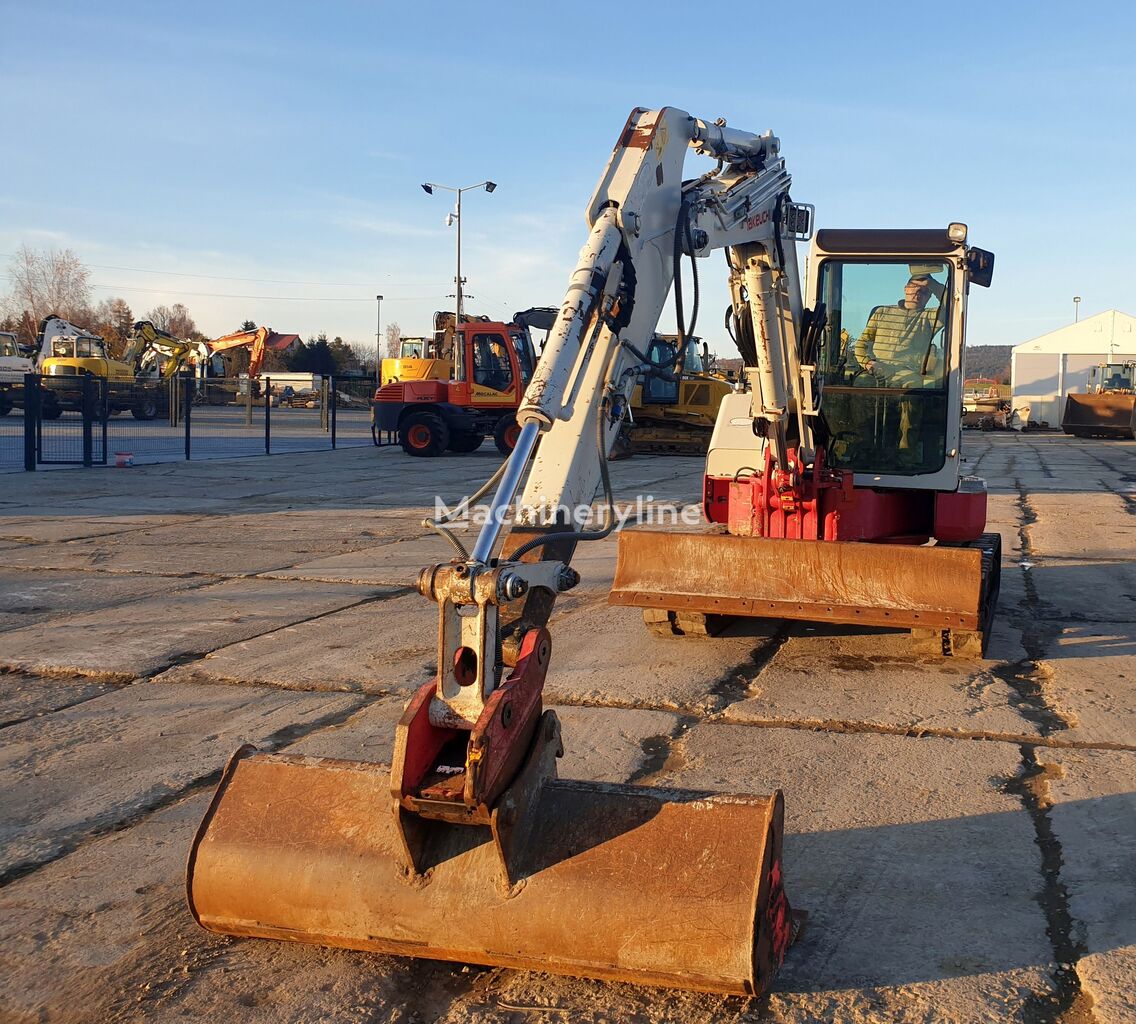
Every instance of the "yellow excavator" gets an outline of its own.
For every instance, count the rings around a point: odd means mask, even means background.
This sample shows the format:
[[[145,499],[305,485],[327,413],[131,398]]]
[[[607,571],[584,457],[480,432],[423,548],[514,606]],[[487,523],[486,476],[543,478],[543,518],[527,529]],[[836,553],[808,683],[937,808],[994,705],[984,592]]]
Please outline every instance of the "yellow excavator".
[[[138,420],[154,419],[168,407],[168,394],[165,388],[156,386],[156,373],[148,381],[134,356],[120,360],[111,357],[103,338],[73,324],[56,315],[49,315],[40,324],[37,367],[43,376],[43,389],[51,395],[55,408],[62,410],[81,410],[83,403],[82,377],[88,376],[105,380],[107,412],[128,411]]]
[[[796,244],[813,238],[813,208],[789,198],[790,176],[773,133],[752,134],[672,108],[632,111],[587,208],[588,237],[515,418],[520,430],[511,453],[469,503],[492,494],[471,550],[449,528],[454,511],[426,523],[453,545],[454,558],[423,567],[417,590],[437,606],[437,675],[413,693],[397,726],[391,766],[240,749],[230,760],[188,855],[188,899],[197,922],[216,932],[748,996],[767,992],[796,932],[782,861],[783,796],[666,789],[558,778],[561,724],[541,699],[553,652],[550,620],[558,595],[577,586],[576,547],[611,535],[617,523],[607,457],[673,286],[679,335],[688,333],[679,293],[681,260],[726,250],[735,330],[749,388],[724,399],[702,489],[707,521],[700,530],[621,532],[613,599],[655,609],[928,627],[946,655],[955,630],[985,629],[997,590],[998,535],[985,535],[986,485],[961,473],[961,372],[968,291],[991,283],[994,254],[968,245],[966,224],[925,229],[820,231],[814,238],[810,308],[798,277]],[[850,362],[841,330],[877,334],[871,368]],[[912,351],[884,351],[889,323],[911,324]],[[683,173],[689,148],[711,160],[706,174]],[[637,639],[624,643],[627,673],[641,671]],[[607,508],[602,527],[589,514],[598,489]]]
[[[176,377],[180,371],[191,364],[205,366],[209,357],[208,346],[203,342],[177,338],[168,332],[157,327],[149,320],[135,322],[127,340],[122,362],[135,369],[136,375],[157,375],[166,380]]]
[[[433,320],[434,334],[429,337],[400,337],[399,356],[382,359],[380,387],[389,383],[425,380],[450,380],[454,375],[454,349],[456,330],[455,314],[449,311],[436,311]],[[544,330],[546,338],[555,317],[556,310],[546,307],[534,307],[515,313],[509,325],[520,328],[531,336],[532,330]],[[462,313],[462,323],[497,323],[487,316]]]
[[[722,399],[734,390],[733,382],[709,370],[710,358],[707,346],[697,338],[687,338],[680,366],[679,361],[680,340],[677,335],[654,334],[646,353],[648,367],[633,390],[630,401],[630,413],[613,452],[613,458],[626,454],[683,454],[706,455]]]

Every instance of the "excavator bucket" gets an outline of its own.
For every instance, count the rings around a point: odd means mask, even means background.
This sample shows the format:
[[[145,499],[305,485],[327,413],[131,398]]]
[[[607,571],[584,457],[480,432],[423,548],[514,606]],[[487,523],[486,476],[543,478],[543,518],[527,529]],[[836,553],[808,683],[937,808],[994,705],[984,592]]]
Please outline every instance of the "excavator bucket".
[[[943,645],[943,653],[982,653],[998,591],[1000,563],[1000,537],[989,533],[973,544],[924,546],[751,538],[731,535],[718,526],[685,530],[640,527],[623,531],[619,537],[616,572],[608,602],[676,613],[796,620],[912,629],[918,638]]]
[[[555,713],[544,712],[523,771],[495,806],[489,827],[433,821],[426,843],[416,844],[392,795],[389,768],[376,764],[239,751],[228,765],[190,853],[187,882],[190,907],[200,925],[220,933],[297,941],[424,958],[484,964],[736,995],[755,995],[766,989],[790,941],[791,919],[781,880],[782,794],[764,797],[727,795],[555,779],[555,758],[562,749]],[[407,842],[419,846],[408,867]]]
[[[1122,439],[1136,439],[1136,394],[1119,392],[1094,394],[1068,394],[1061,424],[1062,430],[1067,434],[1083,437],[1104,437]]]

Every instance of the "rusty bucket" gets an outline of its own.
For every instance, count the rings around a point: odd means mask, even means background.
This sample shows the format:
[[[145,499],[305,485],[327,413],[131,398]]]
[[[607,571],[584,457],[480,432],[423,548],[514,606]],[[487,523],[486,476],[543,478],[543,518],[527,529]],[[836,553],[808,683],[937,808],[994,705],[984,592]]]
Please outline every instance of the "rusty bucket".
[[[729,994],[750,996],[765,991],[789,943],[790,916],[781,881],[782,797],[739,796],[549,778],[533,789],[521,811],[528,826],[511,840],[509,870],[503,870],[497,811],[492,828],[436,822],[417,869],[408,865],[388,770],[380,764],[255,753],[245,747],[228,765],[190,853],[187,882],[190,907],[199,924],[218,932]],[[560,744],[554,713],[546,712],[535,742],[547,762]],[[507,821],[516,804],[507,790],[499,804]]]
[[[1064,433],[1082,437],[1100,436],[1121,439],[1136,439],[1136,395],[1120,393],[1080,394],[1072,393],[1067,395],[1061,426]]]

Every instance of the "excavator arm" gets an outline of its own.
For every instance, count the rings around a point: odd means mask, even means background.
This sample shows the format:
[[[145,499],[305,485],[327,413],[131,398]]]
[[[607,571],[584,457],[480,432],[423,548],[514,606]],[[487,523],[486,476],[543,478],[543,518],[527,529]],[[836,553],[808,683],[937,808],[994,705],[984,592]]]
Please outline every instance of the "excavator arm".
[[[146,371],[160,359],[164,361],[161,370],[162,379],[172,379],[191,358],[202,365],[208,357],[208,350],[204,343],[180,339],[157,327],[150,321],[138,321],[134,325],[124,351],[123,362],[132,367],[136,375]]]
[[[275,333],[268,328],[262,326],[252,330],[235,332],[218,338],[207,343],[211,355],[240,348],[248,348],[250,352],[249,378],[258,377],[264,358],[267,340]]]
[[[759,403],[775,437],[801,409],[793,360],[800,295],[791,245],[782,245],[808,214],[788,202],[789,180],[774,137],[740,132],[669,109],[632,111],[587,209],[589,234],[517,416],[521,432],[513,452],[482,491],[494,491],[487,523],[469,552],[451,535],[458,557],[423,569],[417,588],[437,604],[438,676],[416,691],[397,726],[392,767],[239,751],[229,765],[189,855],[190,908],[200,923],[213,930],[741,995],[766,991],[795,933],[781,867],[783,798],[605,785],[556,778],[556,759],[563,751],[558,717],[543,708],[542,689],[553,656],[548,621],[556,597],[580,580],[570,564],[575,545],[610,533],[574,522],[569,510],[590,505],[600,484],[611,499],[606,457],[683,256],[727,247],[736,276],[736,301],[769,361]],[[717,160],[717,169],[685,182],[682,167],[689,148]],[[515,502],[515,527],[504,526]]]

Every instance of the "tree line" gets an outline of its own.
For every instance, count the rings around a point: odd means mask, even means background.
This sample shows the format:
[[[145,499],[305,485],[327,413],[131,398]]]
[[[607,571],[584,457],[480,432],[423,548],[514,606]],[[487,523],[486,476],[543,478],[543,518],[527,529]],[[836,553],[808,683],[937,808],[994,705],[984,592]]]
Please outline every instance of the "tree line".
[[[158,305],[138,317],[122,297],[93,301],[88,269],[71,249],[38,251],[24,245],[12,256],[8,270],[10,289],[0,305],[0,330],[14,332],[22,346],[35,347],[40,323],[47,316],[55,314],[103,338],[112,358],[121,358],[134,323],[138,320],[150,320],[156,327],[182,340],[212,341],[199,330],[187,306],[179,302],[170,306]],[[358,374],[373,375],[375,370],[374,344],[345,341],[341,336],[330,339],[323,331],[285,352],[268,351],[261,372],[282,371],[343,375]],[[248,350],[239,349],[224,353],[227,374],[235,375],[248,368]],[[256,321],[248,319],[232,330],[256,330]],[[392,325],[397,343],[398,325]]]

